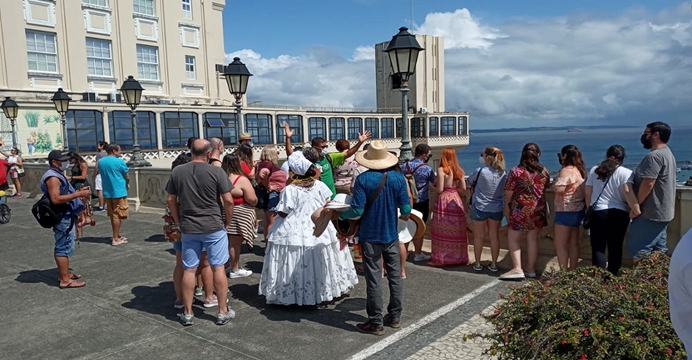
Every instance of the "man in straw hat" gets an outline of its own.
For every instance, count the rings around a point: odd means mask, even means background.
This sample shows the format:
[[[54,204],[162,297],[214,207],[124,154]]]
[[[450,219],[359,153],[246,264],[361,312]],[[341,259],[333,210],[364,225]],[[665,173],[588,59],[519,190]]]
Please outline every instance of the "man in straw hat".
[[[384,324],[394,328],[399,328],[403,299],[403,283],[401,275],[400,254],[400,247],[398,239],[398,209],[402,220],[407,220],[411,211],[410,201],[404,176],[393,169],[398,162],[398,158],[389,152],[383,140],[373,140],[368,150],[356,154],[357,162],[370,170],[356,177],[353,189],[351,209],[341,214],[342,219],[360,217],[359,238],[362,246],[364,269],[367,286],[367,303],[366,308],[369,321],[355,325],[360,332],[384,336]],[[381,258],[384,258],[390,291],[390,300],[387,308],[388,314],[383,317],[382,310],[383,304],[381,284]]]
[[[238,145],[241,145],[246,144],[252,147],[253,146],[251,134],[246,132],[242,132],[239,137],[238,141]]]

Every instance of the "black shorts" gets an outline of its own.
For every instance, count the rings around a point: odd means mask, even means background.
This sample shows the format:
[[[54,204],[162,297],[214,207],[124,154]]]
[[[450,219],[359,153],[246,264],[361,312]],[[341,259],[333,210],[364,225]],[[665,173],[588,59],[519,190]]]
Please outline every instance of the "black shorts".
[[[427,223],[429,215],[429,201],[425,201],[423,202],[419,202],[415,204],[414,203],[413,209],[414,209],[422,213],[423,217],[422,219],[424,223]]]

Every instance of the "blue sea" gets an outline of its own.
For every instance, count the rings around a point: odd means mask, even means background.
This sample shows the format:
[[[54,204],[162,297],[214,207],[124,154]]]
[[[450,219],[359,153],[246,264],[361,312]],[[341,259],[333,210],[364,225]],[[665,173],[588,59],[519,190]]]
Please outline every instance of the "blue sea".
[[[564,130],[553,130],[526,132],[512,132],[478,133],[470,135],[470,144],[457,152],[460,163],[466,173],[470,173],[479,166],[478,157],[486,146],[496,146],[503,150],[508,168],[518,164],[523,146],[529,142],[537,143],[542,150],[541,163],[547,167],[552,173],[556,173],[560,168],[557,158],[557,154],[563,146],[571,144],[575,145],[581,149],[587,168],[597,165],[605,158],[605,153],[609,146],[616,144],[623,146],[626,151],[625,165],[633,169],[649,151],[643,148],[640,142],[640,137],[645,128],[600,129],[584,129],[580,132],[568,132]],[[692,127],[682,128],[674,127],[671,138],[668,144],[676,158],[679,168],[691,164],[692,158]],[[677,177],[678,182],[684,182],[692,176],[692,170],[682,170]]]

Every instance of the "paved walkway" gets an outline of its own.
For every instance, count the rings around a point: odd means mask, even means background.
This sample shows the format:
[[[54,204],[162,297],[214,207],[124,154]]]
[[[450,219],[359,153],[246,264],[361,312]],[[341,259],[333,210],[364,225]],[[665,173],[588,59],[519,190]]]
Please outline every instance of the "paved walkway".
[[[110,227],[104,214],[96,214],[97,226],[85,228],[85,236],[71,261],[74,272],[82,274],[87,284],[85,288],[60,290],[57,286],[57,272],[52,255],[53,244],[52,231],[38,227],[30,212],[30,207],[36,199],[8,199],[12,212],[12,222],[0,226],[0,302],[4,305],[0,317],[0,345],[5,359],[143,359],[204,357],[208,359],[323,359],[462,358],[473,351],[468,344],[459,343],[460,331],[473,326],[479,311],[497,301],[497,293],[507,289],[492,273],[477,274],[468,267],[435,269],[408,262],[405,286],[405,309],[402,317],[403,327],[398,330],[387,329],[386,337],[377,337],[358,333],[353,325],[366,320],[364,278],[348,297],[329,305],[310,307],[267,306],[257,291],[263,256],[248,252],[241,255],[241,263],[256,274],[244,279],[230,280],[231,305],[238,315],[229,325],[220,327],[213,324],[216,309],[204,309],[199,302],[195,306],[195,326],[185,328],[181,326],[172,307],[174,299],[171,279],[174,263],[171,245],[163,240],[161,214],[135,213],[123,225],[123,233],[131,243],[116,247],[110,246]]]

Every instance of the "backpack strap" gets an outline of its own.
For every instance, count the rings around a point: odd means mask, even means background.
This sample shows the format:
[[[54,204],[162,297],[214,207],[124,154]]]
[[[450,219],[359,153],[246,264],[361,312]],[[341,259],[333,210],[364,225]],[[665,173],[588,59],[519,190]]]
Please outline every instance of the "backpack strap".
[[[378,197],[386,183],[388,172],[385,172],[382,178],[378,188],[373,195],[369,198],[364,207],[363,214],[362,212],[361,218],[361,220],[367,211],[372,205],[377,197]]]
[[[327,160],[330,165],[330,167],[332,170],[333,173],[333,168],[334,168],[333,164],[333,160],[330,155],[330,154],[326,153],[328,154],[325,154],[325,156]]]

